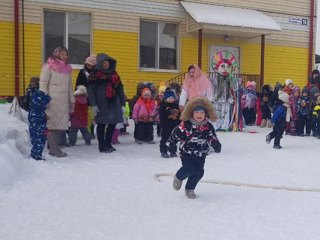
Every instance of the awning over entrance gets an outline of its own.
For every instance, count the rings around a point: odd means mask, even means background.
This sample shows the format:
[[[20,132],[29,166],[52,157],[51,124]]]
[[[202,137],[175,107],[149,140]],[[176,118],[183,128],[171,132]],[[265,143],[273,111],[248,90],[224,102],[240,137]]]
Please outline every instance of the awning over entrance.
[[[258,36],[264,34],[269,34],[274,31],[280,31],[281,27],[270,17],[258,11],[254,10],[231,7],[225,7],[213,5],[180,1],[181,4],[192,19],[188,19],[188,23],[187,27],[189,32],[196,31],[200,29],[208,33],[223,35],[223,34],[232,35],[243,36],[254,35]]]

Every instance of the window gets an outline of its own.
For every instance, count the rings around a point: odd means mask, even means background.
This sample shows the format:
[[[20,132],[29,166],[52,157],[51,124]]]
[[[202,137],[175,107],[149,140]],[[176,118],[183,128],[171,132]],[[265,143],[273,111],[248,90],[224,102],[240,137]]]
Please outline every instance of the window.
[[[160,22],[144,21],[140,21],[140,68],[176,70],[177,68],[177,43],[178,29],[177,24]]]
[[[44,11],[44,26],[45,60],[52,55],[53,52],[56,47],[62,45],[67,47],[69,51],[69,63],[74,64],[83,64],[85,60],[90,54],[90,34],[91,18],[90,14],[78,13],[66,13],[60,12]]]

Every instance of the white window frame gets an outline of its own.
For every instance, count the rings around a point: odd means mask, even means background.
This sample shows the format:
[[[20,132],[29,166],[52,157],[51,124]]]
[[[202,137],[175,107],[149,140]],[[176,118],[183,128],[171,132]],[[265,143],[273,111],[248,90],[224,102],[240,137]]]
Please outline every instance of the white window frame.
[[[42,13],[43,15],[42,20],[43,18],[43,30],[42,28],[43,36],[43,43],[45,47],[45,32],[44,17],[44,13],[47,12],[56,12],[63,13],[65,14],[66,34],[64,37],[65,42],[65,46],[68,50],[68,32],[69,32],[68,15],[70,13],[75,13],[88,14],[90,17],[90,32],[89,30],[90,35],[89,40],[90,38],[89,50],[90,48],[90,53],[92,52],[93,44],[93,23],[92,18],[93,20],[93,15],[91,12],[73,11],[64,11],[53,9],[43,9]],[[82,69],[84,64],[70,64],[72,67],[72,69],[77,70]],[[45,62],[48,60],[46,59],[45,58],[45,48],[43,48],[42,55],[43,62]]]
[[[176,22],[166,21],[146,19],[140,19],[139,24],[139,28],[138,47],[138,67],[139,71],[146,72],[156,72],[175,73],[179,73],[180,71],[180,24]],[[153,68],[148,68],[140,67],[140,33],[141,23],[142,21],[147,22],[156,22],[157,24],[157,43],[156,56],[158,56],[156,60],[156,65],[160,66],[159,65],[159,44],[160,40],[159,27],[159,23],[165,23],[176,24],[177,28],[177,41],[176,54],[177,60],[176,58],[177,64],[177,68],[171,70],[167,69]]]

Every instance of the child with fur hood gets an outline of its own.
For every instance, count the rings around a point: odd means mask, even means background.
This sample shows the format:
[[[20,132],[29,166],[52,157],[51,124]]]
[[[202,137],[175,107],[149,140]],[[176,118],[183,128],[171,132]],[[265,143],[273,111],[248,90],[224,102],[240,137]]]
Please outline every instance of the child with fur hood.
[[[169,150],[174,149],[178,141],[180,143],[179,147],[182,166],[177,172],[174,177],[173,186],[174,190],[180,190],[183,180],[188,179],[185,188],[185,197],[193,199],[197,197],[194,191],[198,183],[204,174],[204,168],[206,156],[209,154],[210,146],[218,153],[221,151],[221,144],[216,135],[214,127],[208,120],[217,121],[217,116],[215,110],[211,102],[206,97],[195,97],[189,101],[185,107],[181,117],[182,122],[174,129],[167,143]]]
[[[72,147],[76,144],[78,131],[80,130],[81,133],[85,141],[86,145],[91,145],[91,135],[89,132],[87,127],[88,123],[88,110],[87,91],[86,87],[82,85],[77,85],[77,89],[74,93],[75,99],[75,107],[74,112],[70,114],[70,120],[71,126],[69,132],[69,143]]]
[[[280,144],[280,140],[282,137],[285,129],[286,123],[286,122],[290,122],[291,114],[291,112],[289,102],[289,95],[285,92],[279,91],[278,94],[278,100],[277,107],[275,110],[271,120],[273,126],[273,131],[266,136],[266,142],[269,144],[273,138],[274,140],[274,144],[273,148],[278,149],[282,149],[282,147]]]
[[[141,97],[139,98],[134,106],[132,116],[133,121],[134,119],[135,125],[134,136],[136,141],[138,144],[142,144],[144,142],[151,144],[155,143],[153,139],[154,138],[153,133],[153,124],[155,113],[156,107],[155,100],[151,98],[151,90],[148,88],[144,88],[141,92]]]

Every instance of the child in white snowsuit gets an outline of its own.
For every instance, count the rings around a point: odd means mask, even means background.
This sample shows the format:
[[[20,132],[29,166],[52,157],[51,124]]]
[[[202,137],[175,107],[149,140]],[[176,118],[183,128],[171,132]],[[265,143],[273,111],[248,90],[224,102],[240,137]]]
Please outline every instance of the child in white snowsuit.
[[[209,153],[210,145],[218,154],[221,150],[221,144],[216,135],[214,127],[208,120],[214,121],[218,118],[212,104],[206,97],[197,97],[190,100],[185,107],[181,117],[182,122],[174,129],[167,143],[169,150],[174,148],[179,141],[180,145],[179,147],[182,166],[177,172],[174,177],[173,186],[174,190],[180,190],[183,179],[188,179],[185,188],[185,196],[192,199],[197,197],[194,191],[198,183],[204,174],[204,166],[206,157]]]

